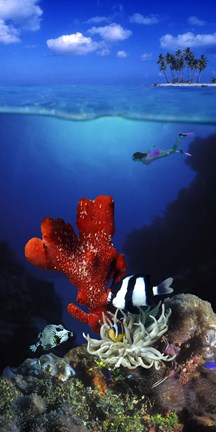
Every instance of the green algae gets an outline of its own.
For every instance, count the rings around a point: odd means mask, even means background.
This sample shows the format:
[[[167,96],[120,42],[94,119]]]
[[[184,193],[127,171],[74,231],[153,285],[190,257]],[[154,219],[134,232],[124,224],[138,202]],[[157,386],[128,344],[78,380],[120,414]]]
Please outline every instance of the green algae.
[[[20,391],[17,389],[9,379],[0,379],[0,424],[1,422],[1,417],[3,416],[7,419],[11,419],[13,416],[13,403],[16,399],[18,397],[21,395]]]
[[[155,429],[155,432],[165,432],[182,431],[182,425],[179,421],[179,419],[176,413],[171,412],[165,416],[164,417],[159,414],[154,415],[150,417],[150,422]]]

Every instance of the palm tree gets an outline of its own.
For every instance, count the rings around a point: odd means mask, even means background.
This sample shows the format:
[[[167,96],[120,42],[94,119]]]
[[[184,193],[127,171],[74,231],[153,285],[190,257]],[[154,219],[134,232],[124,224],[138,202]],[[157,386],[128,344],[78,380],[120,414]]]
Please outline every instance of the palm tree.
[[[203,70],[205,70],[205,69],[207,65],[207,59],[203,54],[199,57],[201,58],[197,60],[197,64],[196,68],[198,71],[197,82],[200,82],[200,75]]]
[[[183,72],[185,64],[184,58],[184,54],[180,49],[178,50],[177,50],[175,54],[176,66],[177,72],[178,70],[180,74],[179,75],[179,79],[181,83],[183,80]]]
[[[198,60],[194,55],[191,59],[190,64],[191,77],[190,82],[193,82],[195,73],[198,68]]]
[[[197,82],[201,81],[200,80],[200,75],[202,71],[206,68],[207,62],[207,58],[202,54],[200,58],[196,58],[190,48],[191,47],[187,47],[185,51],[181,51],[180,49],[176,51],[175,55],[168,52],[164,55],[160,53],[158,58],[157,63],[158,64],[166,79],[166,82],[169,83],[169,81],[166,72],[168,64],[169,66],[172,77],[172,82],[184,82],[184,72],[185,66],[187,66],[188,72],[188,80],[191,84],[193,82],[195,74],[197,70]]]
[[[159,54],[158,61],[157,59],[157,64],[159,64],[160,70],[161,71],[163,72],[166,79],[167,83],[169,82],[166,72],[167,66],[167,62],[164,56],[162,55],[164,54]]]
[[[174,55],[168,52],[167,52],[165,57],[166,63],[170,65],[170,71],[172,76],[172,80],[173,82],[175,78],[174,73],[175,69],[176,71],[175,59]]]
[[[184,53],[184,56],[185,62],[187,66],[188,70],[188,80],[191,81],[192,81],[192,77],[193,73],[192,72],[194,68],[195,65],[194,64],[195,59],[194,55],[191,50],[190,47],[187,47]]]

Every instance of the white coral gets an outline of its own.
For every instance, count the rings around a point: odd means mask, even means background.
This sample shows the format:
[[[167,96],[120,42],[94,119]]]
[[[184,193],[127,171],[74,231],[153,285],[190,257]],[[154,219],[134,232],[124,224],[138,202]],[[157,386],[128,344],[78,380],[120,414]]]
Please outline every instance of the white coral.
[[[87,351],[93,355],[99,356],[100,360],[107,364],[117,367],[121,365],[128,368],[133,369],[139,366],[146,368],[150,368],[154,365],[159,370],[161,361],[170,361],[174,358],[164,354],[153,346],[168,329],[168,320],[171,314],[171,308],[166,311],[163,303],[161,314],[157,320],[155,317],[160,305],[153,309],[148,309],[144,312],[141,308],[138,314],[126,314],[121,311],[122,315],[121,325],[122,325],[123,340],[114,342],[109,336],[109,332],[119,321],[117,317],[119,310],[114,314],[110,314],[110,320],[107,316],[103,316],[103,323],[100,332],[101,340],[93,339],[88,335],[83,334],[87,342]]]
[[[203,340],[204,352],[204,357],[207,359],[215,359],[216,355],[216,332],[214,329],[215,326],[213,325],[209,328],[204,336]]]

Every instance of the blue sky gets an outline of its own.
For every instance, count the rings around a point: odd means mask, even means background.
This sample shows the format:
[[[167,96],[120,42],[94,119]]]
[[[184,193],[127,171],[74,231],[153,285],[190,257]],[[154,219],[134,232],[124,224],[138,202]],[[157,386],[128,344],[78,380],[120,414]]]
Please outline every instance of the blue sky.
[[[189,46],[197,57],[204,53],[208,60],[208,65],[202,76],[202,81],[207,81],[216,75],[216,5],[215,0],[207,0],[203,2],[183,0],[178,2],[172,0],[156,1],[131,0],[118,2],[110,0],[0,0],[0,53],[1,57],[0,84],[11,83],[51,83],[151,83],[165,80],[160,74],[156,61],[159,53],[174,52],[178,49],[184,49]]]

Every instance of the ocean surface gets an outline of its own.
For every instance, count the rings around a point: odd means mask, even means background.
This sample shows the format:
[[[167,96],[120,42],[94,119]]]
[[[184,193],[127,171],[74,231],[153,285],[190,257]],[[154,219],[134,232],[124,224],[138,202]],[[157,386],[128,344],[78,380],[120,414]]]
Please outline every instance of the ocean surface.
[[[83,85],[27,86],[22,85],[14,86],[0,87],[0,113],[11,113],[43,115],[78,121],[95,119],[99,117],[121,117],[127,119],[135,120],[175,122],[215,124],[216,120],[215,115],[215,105],[216,87],[159,87],[140,85]]]
[[[40,236],[40,224],[45,216],[60,217],[75,227],[76,209],[79,199],[84,197],[92,199],[99,195],[111,195],[115,202],[115,234],[113,242],[118,251],[125,253],[128,264],[128,272],[151,272],[156,278],[173,276],[176,281],[176,292],[195,292],[213,304],[210,285],[215,283],[212,270],[216,262],[215,242],[216,196],[216,88],[162,88],[150,86],[111,86],[66,85],[60,86],[0,86],[0,241],[6,242],[20,264],[36,277],[53,282],[62,305],[62,321],[64,325],[77,333],[77,343],[84,343],[81,331],[88,331],[85,326],[70,317],[65,307],[76,298],[76,289],[61,275],[37,269],[25,262],[24,245],[31,237]],[[132,160],[133,152],[143,152],[152,146],[164,150],[171,148],[180,134],[194,132],[180,142],[179,148],[193,156],[177,153],[155,161],[148,166]],[[18,306],[8,310],[5,326],[12,338],[20,317]],[[31,298],[20,311],[29,315],[29,321],[34,320],[40,331],[46,322],[45,313],[41,317],[39,305],[37,313],[31,314]],[[13,302],[13,295],[3,294],[4,302]],[[46,302],[48,309],[50,300],[47,295]],[[20,295],[17,288],[16,299]],[[46,303],[43,296],[41,304]],[[8,272],[12,271],[8,263]]]

